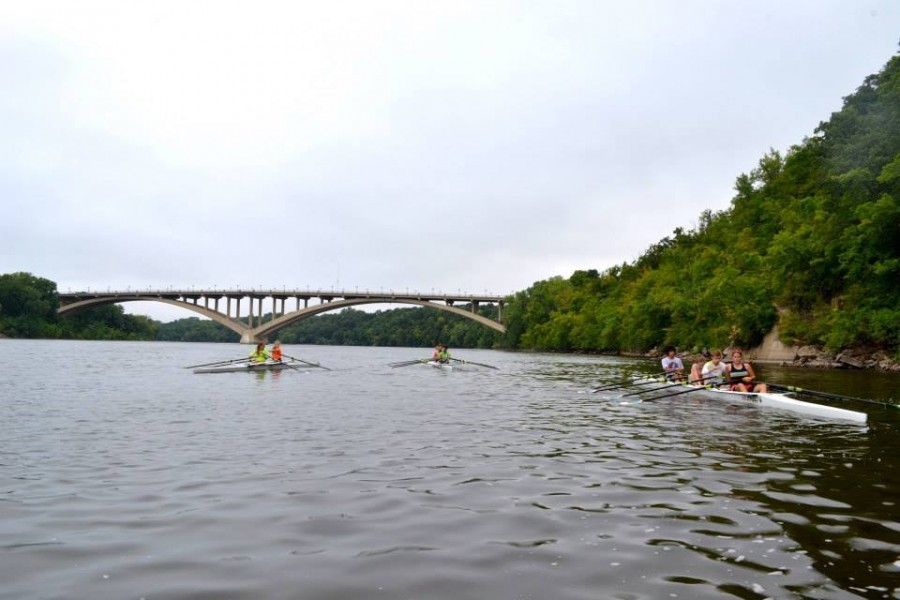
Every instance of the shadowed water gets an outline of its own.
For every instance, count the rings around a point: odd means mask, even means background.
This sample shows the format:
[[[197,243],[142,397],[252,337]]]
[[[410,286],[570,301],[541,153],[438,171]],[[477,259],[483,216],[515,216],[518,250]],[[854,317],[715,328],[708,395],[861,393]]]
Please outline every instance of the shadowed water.
[[[428,356],[425,349],[286,347],[285,353],[332,367],[275,373],[196,375],[181,366],[243,356],[250,348],[235,345],[2,340],[0,348],[0,598],[419,599],[900,598],[900,427],[900,411],[853,405],[871,414],[868,427],[689,397],[627,405],[584,389],[615,377],[634,364],[620,359],[458,350],[456,356],[501,367],[499,371],[475,368],[445,372],[422,365],[392,369],[386,363]]]

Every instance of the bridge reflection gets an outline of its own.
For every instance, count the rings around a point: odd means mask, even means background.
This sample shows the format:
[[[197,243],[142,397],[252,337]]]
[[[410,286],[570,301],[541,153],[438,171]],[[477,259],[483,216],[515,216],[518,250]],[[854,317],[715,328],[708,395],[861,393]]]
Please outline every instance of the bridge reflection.
[[[502,311],[506,296],[461,293],[449,294],[442,292],[432,293],[361,290],[259,289],[198,289],[164,290],[151,288],[146,290],[86,291],[59,293],[59,315],[71,314],[94,306],[137,301],[154,301],[182,307],[216,321],[239,334],[243,343],[265,342],[278,329],[317,314],[350,306],[368,304],[406,304],[437,309],[468,318],[500,332],[506,332],[502,322]],[[497,321],[478,313],[481,305],[497,305]]]

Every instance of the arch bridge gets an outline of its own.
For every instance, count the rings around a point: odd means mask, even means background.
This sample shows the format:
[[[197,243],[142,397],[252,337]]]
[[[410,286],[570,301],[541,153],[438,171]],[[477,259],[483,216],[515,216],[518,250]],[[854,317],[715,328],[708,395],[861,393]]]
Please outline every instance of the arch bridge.
[[[267,342],[270,335],[283,327],[321,313],[355,305],[386,303],[415,305],[444,311],[470,319],[502,333],[507,331],[501,320],[505,297],[494,295],[472,295],[467,293],[447,294],[442,292],[427,294],[416,292],[397,293],[383,291],[283,290],[219,290],[215,289],[183,290],[136,290],[95,292],[89,291],[59,293],[59,315],[72,314],[94,306],[137,301],[154,301],[181,307],[218,322],[239,334],[243,343]],[[486,304],[496,304],[498,308],[496,321],[478,313],[479,306]],[[291,299],[294,303],[293,311],[288,308]]]

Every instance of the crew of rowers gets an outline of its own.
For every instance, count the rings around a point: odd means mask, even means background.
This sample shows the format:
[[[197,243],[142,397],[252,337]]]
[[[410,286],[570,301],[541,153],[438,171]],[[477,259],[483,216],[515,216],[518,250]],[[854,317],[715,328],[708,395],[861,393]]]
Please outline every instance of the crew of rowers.
[[[272,346],[271,352],[267,351],[265,343],[258,343],[254,350],[250,353],[250,362],[263,363],[270,359],[274,362],[282,362],[283,356],[280,341],[276,340]]]
[[[750,363],[744,361],[742,349],[734,349],[731,354],[732,360],[728,362],[722,362],[722,352],[714,349],[709,356],[709,362],[695,362],[692,366],[687,382],[697,385],[713,385],[732,391],[762,393],[767,392],[767,387],[765,383],[755,381],[755,374]],[[674,347],[670,346],[666,348],[666,355],[661,362],[666,378],[675,381],[682,381],[684,377],[684,365],[680,358],[675,355],[676,351]]]
[[[432,357],[432,361],[440,363],[449,363],[451,358],[450,353],[447,346],[442,343],[438,343],[435,347]]]

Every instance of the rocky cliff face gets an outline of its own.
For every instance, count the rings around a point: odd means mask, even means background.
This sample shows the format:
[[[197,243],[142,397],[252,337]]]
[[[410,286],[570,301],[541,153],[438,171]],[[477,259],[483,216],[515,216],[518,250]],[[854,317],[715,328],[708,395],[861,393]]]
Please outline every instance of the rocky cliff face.
[[[761,346],[747,350],[750,359],[761,363],[772,362],[795,366],[813,368],[854,369],[871,369],[887,371],[900,371],[900,363],[881,350],[860,348],[846,351],[834,355],[820,348],[812,346],[787,346],[781,342],[776,326],[764,339]]]
[[[865,369],[895,372],[900,372],[900,362],[882,350],[861,348],[847,350],[835,355],[821,348],[813,346],[787,346],[780,340],[776,326],[764,339],[760,346],[744,350],[746,357],[750,362],[771,363],[808,368],[835,369]],[[704,355],[686,351],[678,353],[686,365],[708,360]],[[663,354],[662,350],[654,348],[645,355],[652,358],[661,358]],[[730,356],[731,348],[722,348],[723,353],[726,358]],[[622,352],[623,356],[630,353]]]

